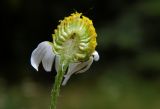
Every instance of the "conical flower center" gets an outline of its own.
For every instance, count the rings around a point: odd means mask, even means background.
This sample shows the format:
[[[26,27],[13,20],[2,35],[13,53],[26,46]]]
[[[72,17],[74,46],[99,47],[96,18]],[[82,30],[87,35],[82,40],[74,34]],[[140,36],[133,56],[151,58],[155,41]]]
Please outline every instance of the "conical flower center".
[[[81,14],[77,13],[75,13],[68,17],[66,17],[63,21],[59,21],[61,22],[57,29],[55,30],[55,34],[53,34],[53,49],[55,53],[63,57],[64,58],[73,62],[85,61],[88,60],[91,55],[94,51],[97,44],[96,41],[96,36],[97,36],[91,20],[90,20],[86,17],[82,16],[82,18],[81,19]]]

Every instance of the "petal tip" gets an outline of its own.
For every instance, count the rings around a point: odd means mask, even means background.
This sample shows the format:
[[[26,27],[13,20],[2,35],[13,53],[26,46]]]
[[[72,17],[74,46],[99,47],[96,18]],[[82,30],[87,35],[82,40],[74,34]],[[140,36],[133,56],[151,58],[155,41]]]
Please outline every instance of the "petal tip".
[[[94,51],[93,56],[94,60],[97,61],[98,61],[100,57],[99,56],[98,52],[96,51]]]
[[[70,75],[64,75],[64,79],[62,83],[62,86],[65,86],[68,81],[70,77]]]
[[[51,72],[51,69],[46,69],[44,68],[46,72]]]
[[[31,63],[32,67],[36,69],[36,71],[38,71],[38,67],[34,62],[32,58],[31,59]]]
[[[37,66],[34,64],[32,64],[32,67],[36,69],[37,72],[38,70],[38,66]]]

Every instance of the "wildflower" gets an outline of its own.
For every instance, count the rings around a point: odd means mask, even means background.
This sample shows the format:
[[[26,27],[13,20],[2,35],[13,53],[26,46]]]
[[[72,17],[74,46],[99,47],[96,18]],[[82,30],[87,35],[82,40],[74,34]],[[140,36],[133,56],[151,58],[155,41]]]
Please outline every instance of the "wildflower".
[[[98,61],[99,57],[98,53],[95,49],[96,45],[97,45],[96,41],[96,37],[97,35],[94,27],[91,20],[84,16],[83,17],[81,13],[74,13],[69,16],[70,17],[65,17],[64,20],[60,21],[60,25],[58,25],[57,30],[56,28],[53,35],[52,33],[53,42],[45,41],[40,43],[36,49],[32,52],[31,59],[31,64],[38,72],[38,67],[41,62],[45,70],[45,71],[50,72],[52,68],[53,63],[55,60],[55,68],[57,72],[56,78],[55,81],[54,86],[51,93],[51,105],[50,109],[55,109],[56,107],[57,98],[59,95],[60,88],[61,82],[62,82],[62,85],[65,85],[69,79],[72,74],[77,73],[82,73],[88,70],[93,62],[94,61]],[[62,81],[64,76],[64,80]]]
[[[59,24],[58,29],[55,30],[55,34],[52,35],[53,39],[53,43],[51,42],[45,41],[40,43],[36,49],[32,52],[31,59],[31,64],[38,72],[38,67],[41,62],[45,70],[45,71],[50,72],[52,68],[52,65],[55,59],[55,68],[58,73],[58,69],[59,65],[61,59],[66,60],[68,61],[69,65],[63,80],[62,85],[65,85],[72,74],[77,73],[82,73],[88,70],[93,62],[94,61],[92,60],[97,61],[99,60],[99,56],[97,51],[95,51],[95,48],[97,44],[96,41],[96,33],[91,20],[90,20],[86,17],[82,16],[81,18],[81,13],[73,13],[75,14],[71,14],[71,16],[67,17],[62,21],[60,21],[60,26]]]

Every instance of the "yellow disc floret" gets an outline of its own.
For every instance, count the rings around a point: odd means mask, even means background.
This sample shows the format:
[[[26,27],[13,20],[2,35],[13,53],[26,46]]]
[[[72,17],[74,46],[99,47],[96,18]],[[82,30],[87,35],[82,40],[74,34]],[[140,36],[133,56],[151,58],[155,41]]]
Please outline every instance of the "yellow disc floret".
[[[95,50],[96,45],[97,45],[96,41],[96,37],[97,35],[95,31],[95,29],[91,20],[88,18],[79,13],[76,12],[76,13],[71,14],[71,16],[63,18],[65,19],[61,21],[60,22],[60,23],[55,31],[54,30],[55,34],[52,34],[53,38],[53,48],[54,52],[64,58],[73,62],[77,62],[81,61],[82,62],[87,60],[92,54]]]

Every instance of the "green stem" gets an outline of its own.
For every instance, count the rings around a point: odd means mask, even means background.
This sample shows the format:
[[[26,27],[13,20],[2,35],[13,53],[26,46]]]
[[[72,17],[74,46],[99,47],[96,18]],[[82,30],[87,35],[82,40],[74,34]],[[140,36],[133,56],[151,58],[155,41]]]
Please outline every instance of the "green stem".
[[[56,109],[57,99],[59,95],[61,83],[64,75],[68,66],[68,61],[60,61],[60,62],[57,74],[56,76],[54,85],[51,92],[51,104],[50,109]]]

